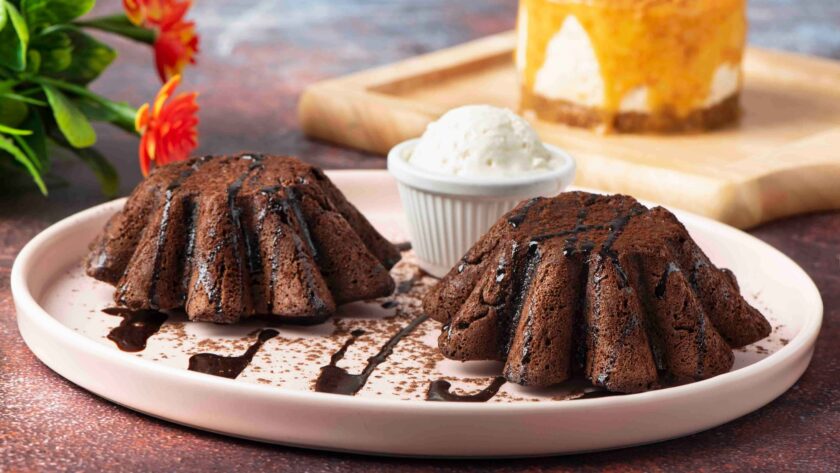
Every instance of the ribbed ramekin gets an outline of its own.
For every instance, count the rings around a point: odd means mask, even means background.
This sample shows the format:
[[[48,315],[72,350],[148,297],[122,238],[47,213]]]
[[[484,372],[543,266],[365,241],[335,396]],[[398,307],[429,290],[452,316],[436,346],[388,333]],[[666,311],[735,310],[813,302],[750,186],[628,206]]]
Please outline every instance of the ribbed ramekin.
[[[554,196],[570,185],[575,175],[575,161],[568,153],[554,146],[544,144],[560,163],[556,168],[548,171],[513,177],[492,177],[482,178],[444,175],[426,171],[408,163],[407,159],[419,140],[413,139],[398,144],[389,152],[387,165],[390,173],[395,177],[409,226],[413,248],[424,270],[437,277],[443,276],[500,217],[523,200],[538,196]]]

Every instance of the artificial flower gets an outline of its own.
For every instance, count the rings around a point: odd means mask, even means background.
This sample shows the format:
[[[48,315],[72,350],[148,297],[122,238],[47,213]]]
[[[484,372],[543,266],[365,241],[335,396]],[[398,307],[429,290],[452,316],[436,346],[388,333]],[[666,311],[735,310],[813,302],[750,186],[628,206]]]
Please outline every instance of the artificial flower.
[[[180,75],[175,75],[161,87],[152,105],[146,103],[138,109],[135,121],[136,130],[141,134],[139,153],[140,168],[144,176],[148,175],[153,162],[157,166],[187,159],[190,153],[197,145],[198,106],[196,102],[197,93],[193,92],[172,96],[181,79]]]
[[[180,74],[187,64],[195,64],[195,56],[198,51],[199,41],[194,22],[183,19],[191,4],[191,0],[123,0],[124,7],[128,18],[134,24],[155,30],[157,35],[154,44],[155,61],[158,73],[162,81],[166,81],[176,74]]]
[[[191,0],[123,0],[124,9],[129,20],[136,25],[140,26],[162,28],[182,20],[191,5]]]
[[[160,31],[154,45],[155,61],[158,73],[162,81],[166,81],[175,75],[181,73],[187,64],[195,64],[195,56],[198,51],[198,37],[195,32],[194,22],[189,21],[179,21]]]

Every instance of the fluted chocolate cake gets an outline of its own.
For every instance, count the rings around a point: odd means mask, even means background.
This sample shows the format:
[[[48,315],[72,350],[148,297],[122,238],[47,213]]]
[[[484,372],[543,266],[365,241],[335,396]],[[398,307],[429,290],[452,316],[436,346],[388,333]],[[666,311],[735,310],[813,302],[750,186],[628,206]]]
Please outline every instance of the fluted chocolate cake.
[[[604,196],[572,191],[553,198],[537,198],[524,202],[500,219],[426,297],[423,306],[430,316],[444,324],[438,345],[445,356],[457,360],[504,360],[504,375],[509,381],[528,386],[550,386],[580,374],[596,385],[615,392],[641,392],[668,384],[702,380],[731,370],[734,349],[767,337],[771,328],[766,319],[743,299],[733,273],[713,265],[673,214],[660,207],[648,209],[629,196]]]
[[[395,288],[388,270],[401,258],[398,250],[382,237],[319,169],[292,157],[246,154],[235,156],[209,156],[158,167],[134,190],[122,210],[110,219],[101,235],[92,244],[86,270],[90,276],[116,286],[115,302],[131,309],[184,310],[191,320],[231,324],[253,315],[268,315],[287,321],[319,322],[334,312],[337,304],[389,295]]]

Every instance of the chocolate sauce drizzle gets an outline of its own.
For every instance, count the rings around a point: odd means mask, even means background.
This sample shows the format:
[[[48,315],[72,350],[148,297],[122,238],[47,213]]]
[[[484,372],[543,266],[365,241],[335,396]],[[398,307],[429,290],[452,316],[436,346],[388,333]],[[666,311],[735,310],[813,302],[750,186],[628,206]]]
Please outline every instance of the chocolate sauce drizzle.
[[[540,260],[540,244],[545,241],[563,237],[563,255],[581,254],[581,273],[579,311],[574,318],[572,329],[575,335],[572,339],[582,341],[573,347],[576,369],[584,369],[588,347],[597,345],[599,336],[597,325],[597,306],[593,315],[594,321],[592,325],[587,319],[590,304],[587,288],[591,277],[594,288],[599,288],[602,280],[606,278],[605,263],[610,263],[619,288],[627,288],[630,283],[628,273],[624,268],[618,252],[613,248],[626,227],[634,218],[645,213],[647,209],[639,204],[626,209],[617,209],[612,219],[608,223],[586,224],[588,208],[599,200],[593,195],[583,202],[583,208],[579,209],[575,223],[570,229],[533,236],[528,243],[528,255],[517,258],[515,246],[509,262],[503,254],[499,260],[495,276],[496,284],[504,283],[510,275],[515,285],[510,292],[512,296],[494,306],[496,310],[506,312],[506,317],[499,317],[500,331],[508,335],[501,352],[509,357],[514,332],[520,325],[520,318],[525,315],[525,348],[521,354],[522,373],[518,374],[524,378],[527,374],[525,370],[530,359],[528,349],[532,314],[524,305]],[[533,212],[531,208],[541,200],[532,198],[509,216],[507,221],[513,229],[521,227]],[[704,316],[698,323],[698,332],[694,337],[700,352],[697,374],[702,373],[705,350],[706,321]],[[617,343],[621,344],[645,322],[632,313],[620,332]],[[608,383],[610,374],[614,369],[617,354],[613,353],[602,371],[592,381],[603,385]],[[680,268],[671,262],[654,292],[657,297],[663,297],[668,276]],[[594,256],[597,244],[590,239],[581,239],[585,234],[592,231],[608,231]],[[696,285],[695,277],[698,269],[703,265],[701,260],[692,273],[692,285]],[[468,262],[463,258],[457,271],[462,272]],[[452,324],[446,324],[443,329],[452,332]],[[593,274],[589,273],[591,265],[597,265]],[[664,365],[659,355],[658,367]],[[651,350],[657,351],[654,345]]]
[[[330,359],[330,363],[326,366],[322,367],[319,376],[316,380],[315,387],[315,391],[320,392],[325,392],[336,393],[339,388],[335,383],[348,373],[335,365],[342,359],[343,359],[348,349],[358,338],[366,333],[364,330],[356,329],[351,332],[351,337],[346,340],[340,349],[333,354]],[[351,393],[339,393],[351,395],[355,394],[355,391]],[[331,374],[334,370],[338,374]]]
[[[414,319],[388,340],[382,347],[377,354],[369,358],[366,367],[358,374],[351,374],[346,369],[337,367],[337,363],[345,356],[348,347],[364,332],[358,331],[351,332],[351,336],[337,352],[333,354],[328,365],[322,367],[319,375],[315,383],[315,391],[343,395],[354,395],[362,389],[371,375],[380,364],[384,363],[393,352],[396,345],[404,338],[414,331],[417,327],[428,319],[428,315],[423,314]]]
[[[120,350],[128,352],[139,352],[146,348],[147,340],[153,335],[158,332],[168,316],[161,312],[150,310],[142,310],[134,311],[126,308],[116,307],[103,309],[103,312],[109,315],[119,316],[123,318],[119,326],[112,329],[106,337],[113,341]]]
[[[513,214],[509,216],[507,220],[509,224],[512,228],[517,228],[523,223],[529,212],[531,207],[541,200],[545,199],[541,197],[536,197],[529,200],[520,208]]]
[[[613,250],[612,246],[623,231],[625,227],[630,221],[634,217],[642,213],[647,209],[641,208],[634,208],[628,213],[623,215],[619,215],[609,223],[610,232],[604,244],[602,245],[601,254],[609,258],[613,263],[615,269],[619,277],[620,287],[626,287],[628,283],[628,279],[627,274],[619,260],[617,252]]]
[[[583,255],[580,273],[579,287],[578,291],[579,295],[578,307],[580,312],[574,316],[572,326],[574,345],[574,355],[577,366],[581,367],[585,366],[588,350],[586,338],[590,332],[590,328],[586,316],[587,311],[590,303],[587,294],[587,287],[590,269],[589,256],[595,245],[590,243],[589,245],[584,244],[582,250]]]
[[[427,392],[426,401],[445,402],[487,402],[496,395],[501,387],[506,383],[506,379],[500,376],[493,379],[490,385],[474,394],[464,395],[455,394],[450,391],[451,383],[445,379],[440,379],[430,382]]]
[[[521,276],[522,283],[515,295],[513,302],[513,312],[508,323],[507,330],[509,334],[504,349],[505,354],[509,353],[514,338],[513,333],[517,328],[525,306],[528,294],[534,281],[534,277],[541,260],[541,256],[539,246],[536,242],[531,242],[528,248],[524,264],[523,274]],[[525,350],[522,355],[522,360],[523,370],[530,358],[530,354],[528,350],[529,343],[532,336],[530,331],[531,325],[531,311],[527,310],[526,330],[524,346]]]
[[[507,381],[505,377],[500,376],[493,379],[491,383],[485,388],[475,393],[462,395],[456,394],[451,392],[451,384],[448,380],[440,379],[430,382],[426,395],[426,401],[441,402],[486,402],[493,398]],[[598,389],[593,391],[572,393],[571,397],[567,400],[575,400],[590,399],[620,395],[623,394],[602,389]]]
[[[162,214],[156,245],[156,250],[153,262],[153,271],[148,293],[149,301],[149,305],[154,309],[159,309],[159,299],[157,291],[157,286],[160,275],[162,260],[162,254],[166,239],[170,216],[170,212],[174,190],[178,185],[173,184],[166,190],[165,197],[165,202],[163,207]]]
[[[583,332],[591,336],[593,347],[597,342],[597,330],[592,330],[585,319],[586,309],[586,292],[591,254],[595,247],[595,243],[588,240],[580,242],[579,236],[591,231],[605,230],[609,232],[599,250],[598,273],[602,270],[604,260],[608,259],[612,264],[618,277],[618,286],[624,288],[628,286],[628,277],[613,246],[629,222],[635,217],[644,213],[647,209],[639,204],[623,212],[618,208],[614,218],[607,224],[586,225],[587,208],[598,200],[594,195],[588,198],[578,212],[574,226],[570,229],[535,236],[530,239],[528,251],[519,268],[515,268],[516,276],[514,280],[521,281],[511,301],[502,305],[508,305],[509,316],[500,318],[502,332],[509,334],[503,348],[503,354],[509,355],[514,331],[519,325],[519,321],[523,313],[525,301],[541,259],[540,242],[564,236],[563,249],[566,256],[576,253],[582,253],[583,257],[582,269],[584,280],[580,289],[582,296],[581,310],[572,328],[578,333]],[[542,199],[536,198],[530,200],[508,218],[508,223],[514,228],[520,227],[529,215],[532,206]],[[529,345],[532,313],[527,309],[526,315],[524,351],[521,355],[522,377],[526,376],[525,370],[530,360]],[[630,317],[620,334],[619,343],[636,329],[641,322],[635,317]],[[607,382],[615,362],[614,355],[608,361],[605,371],[599,375],[597,381],[603,384]],[[507,262],[502,258],[496,271],[496,282],[499,283],[505,279]],[[581,343],[575,349],[578,364],[584,365],[587,349],[585,344]],[[601,280],[596,277],[596,285]],[[581,336],[576,340],[584,340]]]
[[[198,261],[198,276],[195,283],[195,290],[202,286],[208,299],[214,303],[216,313],[222,313],[221,281],[213,278],[210,269],[227,241],[226,238],[217,242],[206,256]],[[241,211],[236,202],[236,198],[247,177],[256,169],[262,169],[262,155],[247,155],[240,158],[245,159],[251,159],[252,163],[248,167],[227,189],[227,203],[234,228],[230,235],[234,248],[239,248],[238,241],[241,232]],[[244,272],[240,266],[240,277],[244,277]],[[241,266],[241,259],[236,260]],[[195,225],[195,219],[191,224]],[[196,230],[190,229],[191,233]]]
[[[518,242],[514,240],[511,242],[511,246],[510,261],[506,258],[504,253],[502,253],[497,264],[496,272],[495,277],[495,282],[498,284],[502,282],[505,278],[507,274],[509,264],[512,262],[516,254],[518,247]]]
[[[429,276],[430,275],[423,270],[418,267],[411,278],[399,282],[395,290],[395,294],[405,294],[409,293],[416,284],[421,281],[423,277]]]
[[[383,302],[380,304],[381,308],[386,309],[390,309],[395,308],[399,306],[399,303],[393,300],[390,300]]]
[[[654,293],[657,298],[660,299],[664,297],[668,279],[672,273],[681,271],[672,261],[667,266],[655,288]]]
[[[260,154],[256,156],[251,156],[252,162],[244,173],[239,176],[227,189],[227,203],[233,229],[229,234],[234,251],[239,251],[240,246],[239,239],[243,237],[246,256],[245,260],[250,265],[254,258],[253,254],[257,250],[243,231],[242,218],[242,210],[237,201],[237,197],[247,178],[256,170],[256,175],[265,168],[262,163],[263,158]],[[215,303],[216,313],[222,313],[222,298],[218,286],[222,283],[217,280],[212,292],[216,293]],[[240,287],[247,287],[244,280],[246,272],[244,271],[242,258],[235,258],[238,266],[238,272],[240,280]],[[248,273],[249,275],[253,272],[250,267]],[[243,159],[248,156],[242,156]]]
[[[168,235],[171,222],[171,208],[177,191],[187,179],[206,163],[219,157],[215,156],[205,156],[194,159],[187,169],[183,170],[165,189],[161,218],[157,230],[155,253],[153,257],[153,268],[151,281],[148,290],[148,299],[152,308],[157,309],[159,304],[158,285],[162,268],[162,255]],[[188,216],[187,231],[189,239],[187,243],[188,251],[182,263],[183,275],[189,274],[192,252],[195,242],[195,228],[197,208],[191,197],[185,195],[186,215]],[[117,288],[119,302],[124,303],[123,295],[128,289],[124,283]],[[183,302],[186,298],[188,281],[184,279],[182,292],[180,296]],[[107,258],[107,253],[100,257],[100,259]],[[152,228],[152,225],[146,225],[146,229]]]
[[[264,167],[264,156],[259,154],[241,156],[252,161],[247,168],[227,189],[227,203],[233,229],[228,237],[234,251],[244,251],[244,258],[235,258],[240,278],[250,277],[251,285],[241,281],[241,287],[250,287],[252,292],[252,300],[256,300],[259,284],[253,284],[254,280],[262,277],[262,256],[260,252],[258,235],[262,230],[265,217],[269,213],[277,214],[285,224],[292,226],[292,220],[297,220],[296,230],[291,234],[298,257],[307,249],[310,257],[317,261],[318,251],[308,228],[301,205],[300,193],[295,186],[278,185],[261,188],[259,192],[270,195],[268,203],[258,215],[256,229],[252,232],[242,222],[242,210],[237,200],[240,191],[248,179],[257,179],[258,174]],[[198,261],[198,276],[194,288],[203,287],[208,299],[213,302],[217,313],[222,313],[222,300],[220,287],[222,276],[214,277],[210,269],[215,263],[218,256],[228,241],[224,240],[217,243],[205,257]],[[316,313],[323,314],[326,310],[326,303],[316,293],[312,265],[304,265],[304,276],[309,286],[309,295],[310,303]],[[274,302],[274,291],[279,263],[276,253],[276,244],[284,231],[279,227],[274,237],[275,251],[270,255],[271,265],[269,292],[266,296],[269,311]],[[279,199],[276,195],[280,190],[285,190],[285,197]],[[300,184],[305,184],[306,180],[298,180]],[[243,259],[247,266],[247,272],[243,266]],[[196,224],[193,217],[191,227]],[[194,234],[192,227],[190,233]]]
[[[187,204],[187,220],[186,224],[187,232],[187,243],[183,260],[181,279],[181,286],[180,303],[185,305],[189,291],[189,282],[193,260],[193,256],[195,251],[197,231],[196,227],[198,219],[199,206],[193,201],[188,199]]]
[[[294,214],[299,223],[301,232],[309,249],[313,259],[317,261],[319,256],[318,253],[317,248],[312,238],[302,210],[299,192],[296,187],[288,187],[286,192],[287,197],[286,201],[288,206]]]
[[[705,355],[707,351],[706,335],[706,317],[704,311],[700,309],[698,316],[698,328],[695,335],[695,343],[698,348],[698,362],[695,371],[695,376],[701,378],[704,372]],[[696,293],[700,293],[697,280],[697,274],[699,270],[707,265],[704,261],[697,259],[689,276],[689,282],[692,288]]]
[[[295,232],[290,235],[295,249],[296,257],[299,261],[317,261],[318,255],[317,248],[313,240],[301,207],[300,196],[295,188],[278,185],[260,189],[260,192],[268,195],[268,204],[258,217],[257,232],[261,232],[267,212],[277,215],[285,225],[292,227],[294,221],[305,241]],[[305,263],[301,265],[308,289],[307,294],[309,303],[317,314],[326,315],[327,303],[316,293],[315,275],[311,264]],[[283,235],[283,228],[278,226],[273,237],[270,259],[271,266],[268,298],[267,302],[269,309],[273,306],[279,266],[277,250],[277,245]],[[281,190],[286,190],[286,198],[279,198],[275,195]],[[309,254],[306,254],[308,248]]]
[[[225,356],[209,353],[204,353],[192,355],[189,360],[189,370],[231,379],[235,379],[250,363],[256,354],[265,342],[279,335],[278,331],[271,329],[265,329],[260,331],[255,342],[242,355],[236,356]]]
[[[175,192],[183,183],[188,178],[203,164],[206,162],[206,159],[199,159],[188,168],[181,172],[178,177],[167,186],[165,193],[164,202],[161,219],[158,229],[151,282],[148,291],[148,297],[151,307],[155,310],[159,308],[159,299],[157,291],[157,286],[162,266],[162,255],[168,233],[170,219],[171,207]],[[123,292],[126,288],[122,285],[118,292]]]

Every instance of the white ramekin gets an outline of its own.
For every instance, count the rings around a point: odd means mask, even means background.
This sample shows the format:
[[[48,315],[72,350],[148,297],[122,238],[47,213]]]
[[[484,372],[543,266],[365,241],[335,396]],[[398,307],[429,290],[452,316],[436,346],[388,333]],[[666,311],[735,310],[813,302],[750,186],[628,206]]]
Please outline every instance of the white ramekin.
[[[575,174],[575,161],[569,154],[557,147],[545,143],[545,147],[562,163],[555,169],[521,176],[500,178],[496,177],[481,178],[443,175],[426,171],[408,163],[406,159],[416,145],[419,139],[411,139],[396,145],[389,153],[387,163],[389,172],[395,177],[408,223],[413,248],[424,270],[437,277],[444,276],[484,233],[503,215],[523,200],[538,196],[554,196],[571,184]]]

